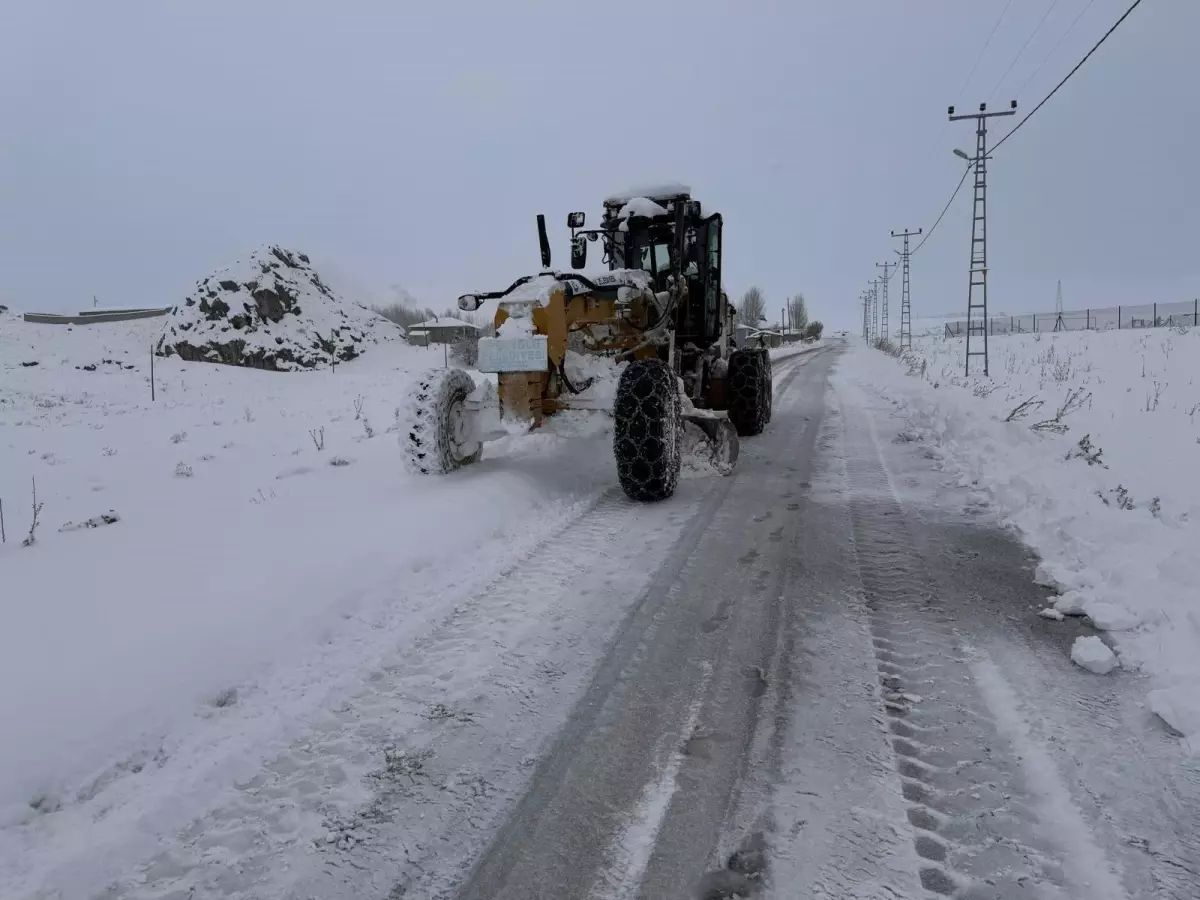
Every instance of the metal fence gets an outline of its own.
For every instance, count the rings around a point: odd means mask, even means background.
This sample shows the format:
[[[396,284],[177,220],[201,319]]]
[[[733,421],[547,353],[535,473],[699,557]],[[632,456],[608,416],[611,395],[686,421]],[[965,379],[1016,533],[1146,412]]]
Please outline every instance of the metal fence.
[[[175,307],[158,308],[115,310],[94,310],[81,312],[75,315],[43,313],[24,313],[23,320],[32,323],[70,325],[81,325],[117,322],[165,316]]]
[[[988,334],[995,335],[1067,331],[1128,329],[1162,327],[1195,326],[1200,322],[1200,298],[1193,301],[1131,305],[1092,309],[1030,314],[1015,316],[994,316],[987,319]],[[967,331],[967,320],[945,323],[944,337],[965,335]],[[980,333],[980,323],[974,322],[975,334]]]

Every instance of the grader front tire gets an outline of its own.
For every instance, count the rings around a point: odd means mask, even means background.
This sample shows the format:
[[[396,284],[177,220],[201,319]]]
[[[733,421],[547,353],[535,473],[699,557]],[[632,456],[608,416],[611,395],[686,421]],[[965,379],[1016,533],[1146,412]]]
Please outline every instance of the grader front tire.
[[[482,446],[470,439],[468,415],[464,402],[476,387],[470,375],[459,369],[436,369],[425,373],[415,380],[403,407],[399,441],[407,471],[417,474],[445,474],[477,461],[481,454]]]
[[[729,386],[729,404],[728,415],[740,436],[752,436],[761,433],[769,420],[772,395],[769,364],[765,351],[755,349],[737,350],[730,356],[728,372]]]
[[[639,502],[656,502],[672,497],[677,485],[681,462],[680,442],[681,418],[681,402],[676,375],[667,364],[656,358],[630,362],[620,376],[614,408],[614,452],[620,484],[628,497]]]

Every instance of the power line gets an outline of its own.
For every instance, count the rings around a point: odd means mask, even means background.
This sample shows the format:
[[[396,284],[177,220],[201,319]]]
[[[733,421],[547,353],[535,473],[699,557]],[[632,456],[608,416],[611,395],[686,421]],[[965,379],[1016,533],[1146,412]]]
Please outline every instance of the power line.
[[[1014,134],[1043,106],[1051,99],[1054,95],[1083,65],[1108,38],[1140,4],[1143,0],[1135,0],[1132,4],[1110,29],[1101,38],[1040,103],[1031,110],[1017,125],[992,147],[993,152],[997,149]]]
[[[1025,81],[1016,93],[1018,97],[1022,94],[1031,81],[1039,74],[1066,38],[1069,36],[1085,13],[1089,10],[1095,0],[1087,0],[1087,2],[1076,16],[1066,31],[1060,37],[1038,66]]]
[[[917,245],[910,253],[914,254],[918,251],[934,232],[942,220],[965,182],[967,176],[971,170],[971,165],[967,165],[960,181],[954,190],[946,204],[933,225]]]
[[[1133,10],[1140,4],[1141,0],[1136,0],[1100,40],[1054,89],[1009,132],[991,148],[991,153],[1010,137],[1050,99],[1116,29]],[[955,189],[931,228],[911,251],[914,255],[933,234],[952,204],[971,170],[971,165],[968,165]],[[1077,17],[1071,26],[1047,56],[1047,61],[1058,46],[1095,0],[1090,0]]]
[[[1034,38],[1040,30],[1051,13],[1058,4],[1059,0],[1052,0],[1052,2],[1018,52],[989,96],[989,100],[995,97],[1001,87]]]
[[[1009,8],[1013,0],[1007,0],[1007,1],[998,18],[992,28],[984,45],[969,72],[967,77],[959,91],[960,96],[964,93],[980,63],[992,41],[997,30]]]

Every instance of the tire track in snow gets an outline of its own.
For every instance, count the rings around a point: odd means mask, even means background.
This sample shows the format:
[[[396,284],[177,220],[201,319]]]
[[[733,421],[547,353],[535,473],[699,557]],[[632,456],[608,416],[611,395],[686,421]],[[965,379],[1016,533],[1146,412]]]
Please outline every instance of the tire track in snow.
[[[749,470],[773,465],[793,443],[801,417],[786,415],[791,403],[788,391],[803,370],[795,364],[782,371],[776,395],[778,416],[761,439],[745,445],[737,475],[722,479],[629,614],[552,748],[539,764],[527,790],[456,897],[477,898],[544,896],[583,898],[593,891],[615,890],[618,896],[646,895],[640,880],[625,875],[611,882],[613,872],[629,854],[621,839],[645,820],[640,805],[664,780],[663,767],[671,765],[654,748],[677,747],[694,737],[679,729],[687,724],[663,718],[662,710],[692,708],[698,697],[711,704],[714,687],[698,692],[709,659],[716,675],[728,680],[730,661],[720,657],[697,657],[690,649],[694,644],[724,646],[731,601],[718,604],[713,597],[697,592],[700,585],[748,570],[730,567],[730,558],[701,551],[704,535],[737,534],[748,526],[746,505],[726,500]],[[664,831],[671,828],[679,795],[672,796],[655,847],[638,850],[637,860],[649,853],[648,870],[658,862]],[[686,877],[698,879],[703,869],[700,862],[686,870]],[[690,886],[676,880],[673,890],[687,892]],[[647,682],[641,677],[648,670],[658,673]],[[733,672],[737,684],[745,683],[745,675]],[[682,782],[688,761],[682,761],[679,777]],[[709,843],[699,848],[701,858],[707,855]],[[746,711],[744,698],[736,708]]]
[[[686,478],[673,502],[648,506],[630,503],[614,486],[557,533],[534,547],[483,590],[464,597],[435,628],[397,650],[356,695],[325,713],[305,736],[183,832],[178,842],[151,857],[136,880],[113,886],[104,898],[182,898],[358,897],[366,895],[445,896],[532,776],[533,766],[586,681],[591,661],[635,602],[674,541],[690,548],[709,524],[730,484],[728,478]],[[785,360],[776,377],[781,397],[812,353]]]
[[[675,733],[669,731],[662,741],[656,756],[666,756],[666,762],[661,766],[658,778],[648,783],[631,817],[609,848],[610,864],[599,873],[598,882],[589,895],[589,900],[627,900],[635,896],[643,878],[671,800],[678,787],[677,780],[685,759],[684,746],[668,741]],[[689,706],[678,733],[687,736],[695,735],[713,667],[705,665],[693,700]]]
[[[751,774],[769,800],[767,818],[772,823],[770,877],[765,896],[771,900],[847,900],[895,900],[920,896],[919,867],[884,716],[878,702],[878,671],[859,583],[847,497],[842,413],[831,390],[819,442],[821,467],[814,476],[791,562],[803,575],[793,584],[792,619],[784,644],[791,674],[789,681],[781,682],[783,719],[776,728],[775,765]],[[750,809],[741,818],[753,820],[756,810]]]
[[[650,571],[716,485],[712,480],[690,480],[681,487],[679,504],[641,507],[612,488],[574,523],[498,575],[488,588],[460,602],[435,629],[403,647],[371,675],[361,690],[317,721],[310,732],[253,779],[238,785],[237,797],[192,826],[182,843],[160,854],[144,869],[148,881],[123,897],[161,897],[166,891],[195,891],[194,897],[361,896],[365,872],[370,883],[419,883],[435,858],[448,871],[474,848],[473,836],[493,825],[490,816],[528,775],[529,765],[560,710],[582,683],[579,661],[595,654]],[[241,874],[231,874],[227,864],[234,859]]]
[[[850,512],[859,571],[865,595],[884,708],[920,865],[921,884],[932,894],[971,897],[1073,896],[1117,900],[1126,894],[1052,766],[1031,768],[1012,741],[1024,733],[1014,707],[999,704],[1001,722],[985,700],[999,702],[996,690],[979,692],[969,648],[941,603],[906,527],[905,512],[894,493],[871,420],[865,411],[848,407],[843,419]],[[1053,803],[1051,818],[1060,830],[1047,833],[1046,803]],[[1091,862],[1086,870],[1077,865],[1080,859]],[[1043,793],[1052,787],[1053,801]]]

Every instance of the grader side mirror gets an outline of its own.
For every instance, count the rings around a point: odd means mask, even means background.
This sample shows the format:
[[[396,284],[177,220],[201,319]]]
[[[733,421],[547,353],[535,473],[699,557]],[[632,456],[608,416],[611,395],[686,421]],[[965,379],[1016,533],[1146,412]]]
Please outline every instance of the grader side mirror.
[[[586,219],[585,212],[577,211],[568,214],[567,223],[568,228],[573,229],[579,229],[584,227]]]
[[[571,253],[571,264],[573,269],[577,270],[582,269],[586,266],[587,254],[587,236],[580,234],[572,238]]]
[[[482,304],[482,300],[477,295],[467,294],[459,297],[457,303],[460,310],[467,311],[477,311]]]

